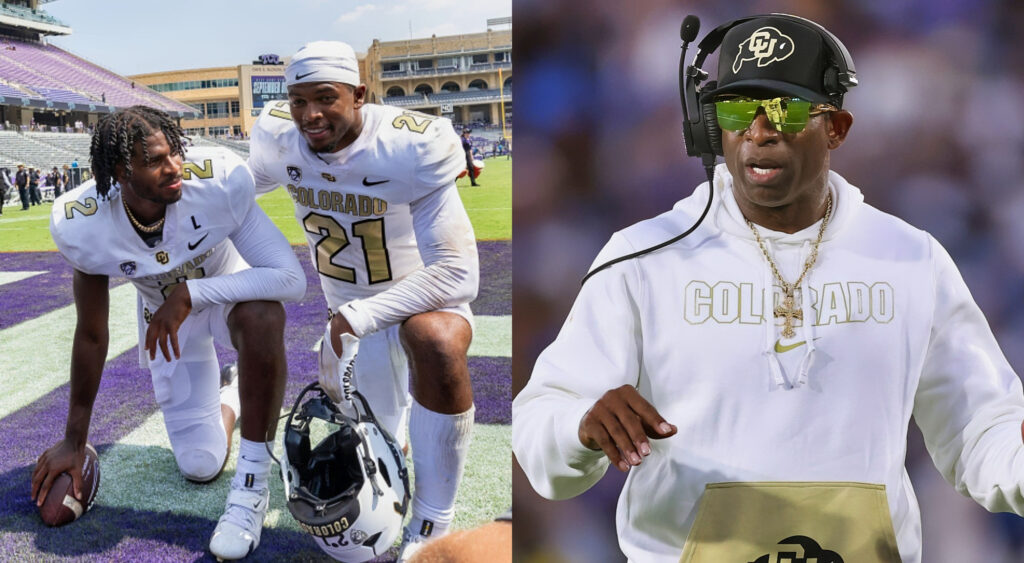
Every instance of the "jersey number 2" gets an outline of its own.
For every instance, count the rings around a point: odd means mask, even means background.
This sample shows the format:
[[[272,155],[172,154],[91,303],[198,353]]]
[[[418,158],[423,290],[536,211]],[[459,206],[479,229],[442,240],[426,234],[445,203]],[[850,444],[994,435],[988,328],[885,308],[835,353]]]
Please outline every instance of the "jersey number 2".
[[[315,213],[311,213],[303,219],[303,226],[307,232],[325,237],[315,244],[317,269],[320,274],[349,283],[356,283],[356,274],[355,269],[336,265],[332,262],[333,258],[350,244],[345,228],[331,217]],[[352,234],[362,240],[364,259],[367,269],[370,284],[388,281],[392,279],[388,253],[385,243],[383,218],[379,218],[352,223]]]

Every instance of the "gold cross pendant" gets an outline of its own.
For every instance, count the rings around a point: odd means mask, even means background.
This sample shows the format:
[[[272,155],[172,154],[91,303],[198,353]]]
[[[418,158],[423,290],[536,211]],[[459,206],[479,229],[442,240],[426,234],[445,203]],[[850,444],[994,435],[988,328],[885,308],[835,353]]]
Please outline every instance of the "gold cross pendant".
[[[795,301],[792,293],[787,293],[783,298],[782,305],[778,306],[773,310],[775,318],[784,317],[784,323],[782,336],[786,338],[791,338],[795,336],[795,332],[793,328],[793,319],[803,320],[803,315],[801,309],[796,308]]]

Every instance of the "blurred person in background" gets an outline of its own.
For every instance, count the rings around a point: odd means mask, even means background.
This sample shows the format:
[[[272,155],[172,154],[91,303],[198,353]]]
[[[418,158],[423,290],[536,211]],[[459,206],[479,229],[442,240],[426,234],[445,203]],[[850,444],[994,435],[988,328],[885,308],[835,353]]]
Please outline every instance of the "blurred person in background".
[[[62,185],[60,173],[55,165],[51,172],[47,177],[47,181],[54,189],[54,198],[59,197],[61,193],[61,189]]]
[[[8,195],[13,188],[13,182],[8,168],[0,168],[0,215],[3,215],[3,206]]]
[[[680,119],[674,65],[664,65],[664,44],[678,45],[679,7],[655,0],[627,8],[609,3],[561,2],[540,6],[528,1],[517,4],[517,62],[527,78],[520,80],[520,132],[529,138],[516,170],[517,185],[515,211],[517,239],[514,386],[521,388],[540,348],[552,340],[609,225],[622,226],[664,210],[678,197],[679,178],[696,178],[700,163],[679,159],[678,129],[664,124]],[[856,52],[863,86],[848,106],[858,117],[858,130],[878,133],[854,135],[832,160],[874,205],[910,219],[912,224],[930,230],[951,252],[1001,341],[1024,332],[1020,304],[1021,230],[1011,218],[1021,205],[1021,120],[997,118],[1019,110],[1012,101],[1020,86],[1020,60],[1002,31],[1021,19],[1020,11],[994,2],[915,5],[920,13],[914,24],[880,6],[839,3],[826,6],[795,2],[758,2],[747,11],[793,11],[827,24]],[[927,561],[957,561],[982,548],[988,560],[1018,561],[1011,543],[1003,539],[1020,533],[1020,518],[988,515],[952,492],[927,461],[919,436],[911,441],[906,458],[923,508]],[[623,479],[612,472],[601,484],[571,503],[542,504],[517,471],[515,493],[521,521],[532,524],[517,529],[517,559],[556,553],[572,561],[618,560],[609,534],[589,534],[586,543],[570,534],[547,533],[568,518],[610,526],[610,505]],[[702,15],[721,22],[742,15],[725,6],[697,3]],[[930,119],[936,112],[970,113],[952,136],[947,121]],[[981,95],[990,101],[992,111],[964,101]],[[1023,354],[1008,348],[1010,364],[1019,368]],[[921,92],[927,92],[928,105],[920,105]],[[968,74],[969,80],[951,78],[955,73]]]
[[[471,186],[480,186],[476,181],[477,173],[474,164],[474,148],[469,136],[472,131],[468,128],[463,128],[461,136],[461,142],[463,150],[465,154],[466,161],[467,173],[471,181]]]
[[[18,164],[15,176],[15,183],[19,192],[19,196],[22,206],[22,210],[28,210],[30,205],[29,186],[29,178],[30,174],[23,164]]]
[[[39,185],[41,178],[40,170],[37,168],[30,168],[28,175],[28,191],[32,207],[42,203],[42,199]]]

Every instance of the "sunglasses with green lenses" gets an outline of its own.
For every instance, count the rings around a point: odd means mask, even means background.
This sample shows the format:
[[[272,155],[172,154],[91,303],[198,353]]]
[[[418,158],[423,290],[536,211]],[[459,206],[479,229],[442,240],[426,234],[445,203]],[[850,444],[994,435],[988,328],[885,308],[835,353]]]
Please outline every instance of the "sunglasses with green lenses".
[[[838,109],[828,104],[814,104],[808,101],[793,97],[765,99],[753,99],[741,97],[726,99],[715,101],[718,124],[722,129],[737,132],[747,129],[755,118],[759,109],[763,108],[768,119],[777,130],[783,133],[797,133],[804,129],[810,117]]]

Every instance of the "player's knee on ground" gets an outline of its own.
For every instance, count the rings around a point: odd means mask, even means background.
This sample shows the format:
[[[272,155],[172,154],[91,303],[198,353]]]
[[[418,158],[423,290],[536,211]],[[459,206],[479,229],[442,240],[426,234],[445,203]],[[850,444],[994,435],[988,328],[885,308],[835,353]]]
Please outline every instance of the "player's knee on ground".
[[[215,454],[206,450],[194,449],[188,449],[176,455],[176,460],[180,471],[185,478],[191,481],[203,483],[210,481],[217,477],[223,465],[224,457],[218,459]]]
[[[473,563],[483,561],[494,563],[512,562],[512,524],[507,522],[492,522],[472,530],[455,531],[448,535],[428,543],[412,558],[412,563]]]
[[[212,416],[198,424],[192,423],[183,423],[179,429],[173,420],[168,426],[168,432],[179,470],[186,479],[197,482],[207,482],[217,477],[222,469],[227,455],[227,442],[223,423],[219,416]]]

